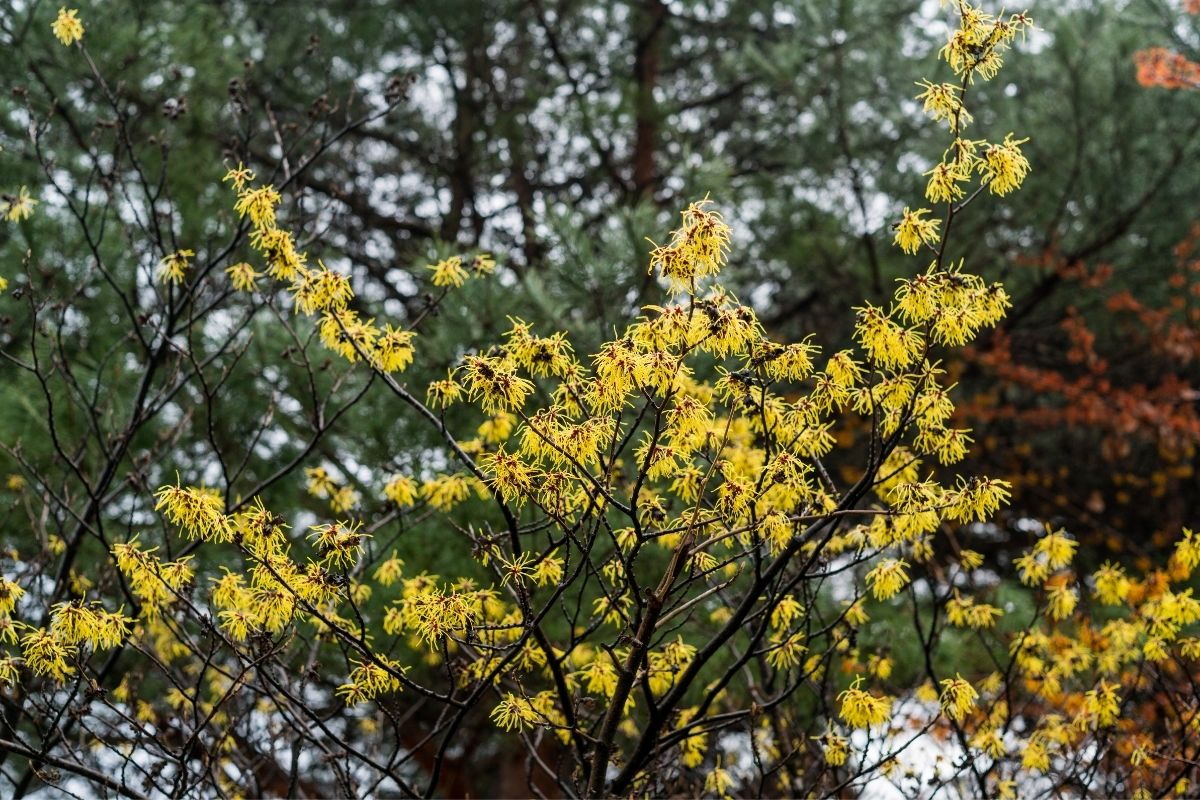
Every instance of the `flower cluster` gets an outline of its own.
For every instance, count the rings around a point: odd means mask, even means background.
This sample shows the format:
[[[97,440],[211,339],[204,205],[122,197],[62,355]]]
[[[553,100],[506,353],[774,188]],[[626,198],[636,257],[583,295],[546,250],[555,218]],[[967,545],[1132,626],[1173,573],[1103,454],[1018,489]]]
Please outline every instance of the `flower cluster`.
[[[651,271],[657,269],[660,275],[668,280],[672,288],[678,290],[687,289],[694,290],[697,279],[717,274],[725,263],[728,249],[730,230],[719,213],[706,209],[710,202],[707,198],[692,204],[682,212],[683,223],[680,228],[672,232],[669,244],[655,247],[651,254]]]
[[[1000,143],[990,143],[985,140],[963,138],[962,131],[973,120],[965,105],[967,89],[976,74],[987,80],[995,76],[1002,65],[1002,55],[1016,36],[1032,27],[1032,20],[1024,12],[995,18],[964,0],[958,0],[959,24],[940,53],[959,79],[959,84],[920,82],[924,90],[916,98],[922,101],[923,111],[933,120],[947,122],[952,140],[939,161],[926,174],[928,178],[925,195],[928,202],[949,204],[947,221],[962,207],[954,205],[967,198],[967,186],[977,174],[982,187],[997,196],[1005,196],[1021,186],[1031,166],[1020,147],[1029,139],[1014,139],[1010,132]],[[931,209],[905,210],[902,220],[896,224],[895,243],[911,255],[923,244],[932,246],[938,242],[937,221],[921,219]]]
[[[278,208],[283,198],[273,185],[254,185],[255,173],[242,163],[228,170],[223,179],[238,194],[234,209],[240,218],[248,220],[251,227],[250,242],[266,264],[265,274],[273,279],[287,283],[296,311],[307,316],[316,316],[320,340],[325,347],[351,363],[364,360],[373,368],[385,373],[402,373],[413,361],[415,331],[386,323],[379,327],[373,318],[364,319],[351,306],[354,295],[348,275],[329,268],[318,259],[314,268],[309,266],[307,253],[297,247],[295,234],[278,226]],[[488,254],[479,254],[472,260],[469,272],[460,257],[450,257],[430,267],[432,284],[445,290],[461,287],[470,275],[485,276],[494,272],[495,262]],[[251,264],[241,262],[228,267],[226,271],[235,290],[250,293],[257,291],[259,274]],[[163,260],[162,279],[178,283],[182,280],[186,266],[175,255]]]

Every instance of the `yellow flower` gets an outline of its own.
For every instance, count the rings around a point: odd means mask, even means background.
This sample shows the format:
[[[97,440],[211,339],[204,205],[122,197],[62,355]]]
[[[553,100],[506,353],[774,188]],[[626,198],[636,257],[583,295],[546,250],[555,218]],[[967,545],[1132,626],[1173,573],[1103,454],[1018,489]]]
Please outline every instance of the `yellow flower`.
[[[1123,603],[1131,588],[1131,582],[1124,572],[1124,568],[1106,561],[1093,576],[1095,585],[1094,596],[1106,605],[1119,605]]]
[[[773,630],[780,631],[787,630],[791,626],[793,621],[800,617],[804,612],[804,606],[796,600],[793,595],[788,595],[781,599],[775,609],[770,614],[770,624]]]
[[[877,697],[858,688],[863,679],[860,675],[848,688],[838,695],[840,706],[840,716],[846,723],[855,728],[867,728],[882,724],[887,720],[891,710],[891,700]]]
[[[384,491],[385,497],[399,506],[414,506],[417,499],[418,487],[416,482],[413,478],[401,475],[396,475],[385,486]]]
[[[225,516],[223,499],[215,491],[177,485],[162,486],[155,494],[158,501],[154,509],[162,512],[168,521],[180,527],[189,538],[198,538],[209,541],[229,541],[232,535],[231,521]]]
[[[871,586],[874,597],[878,600],[886,600],[894,596],[908,583],[909,579],[905,569],[908,565],[906,561],[890,559],[882,562],[866,575],[866,581]]]
[[[249,636],[251,632],[257,628],[256,621],[249,612],[239,609],[226,609],[220,611],[218,615],[222,629],[230,639],[236,642],[244,642]]]
[[[978,731],[970,740],[970,746],[986,753],[993,758],[1002,758],[1006,753],[1006,747],[1003,738],[995,728],[989,726]]]
[[[718,756],[714,769],[706,776],[705,783],[705,791],[716,795],[721,798],[725,798],[729,797],[729,790],[733,785],[733,779],[729,772],[721,766],[721,761]]]
[[[690,204],[682,213],[683,226],[671,233],[671,244],[655,247],[651,254],[650,271],[658,270],[660,275],[669,281],[673,289],[692,289],[697,278],[717,274],[726,260],[730,231],[719,213],[704,209],[711,201],[707,199]]]
[[[893,321],[879,307],[869,304],[863,307],[855,309],[857,313],[856,336],[861,343],[871,361],[883,367],[900,368],[907,366],[917,357],[922,345],[922,338],[917,331],[905,328]]]
[[[564,568],[564,563],[562,559],[554,556],[547,556],[538,561],[535,565],[532,577],[537,586],[544,586],[558,584],[563,576]]]
[[[1095,717],[1098,727],[1108,727],[1115,724],[1119,716],[1121,699],[1117,692],[1118,685],[1101,680],[1096,689],[1086,692],[1086,707],[1089,713]]]
[[[700,732],[688,736],[680,743],[681,761],[685,767],[691,769],[700,765],[703,761],[707,745],[708,737],[706,733]],[[682,730],[689,725],[696,713],[696,708],[689,708],[680,712],[679,719],[679,729]],[[696,727],[690,730],[701,730]]]
[[[1014,560],[1014,564],[1017,568],[1020,580],[1024,585],[1033,586],[1043,581],[1049,574],[1049,569],[1044,560],[1039,560],[1033,552],[1029,551],[1018,557]]]
[[[958,87],[947,83],[934,84],[925,79],[917,85],[924,87],[925,91],[918,95],[916,99],[923,101],[923,111],[936,121],[946,120],[949,124],[952,131],[958,129],[969,123],[972,118],[962,105]]]
[[[516,586],[523,586],[527,580],[533,577],[535,569],[532,565],[536,556],[528,551],[516,556],[510,560],[502,555],[497,556],[497,560],[502,576],[502,585],[507,585],[510,581]]]
[[[342,486],[335,491],[330,498],[330,508],[335,513],[343,513],[353,508],[359,501],[359,493],[349,486]]]
[[[985,183],[992,195],[1003,196],[1020,187],[1031,166],[1019,147],[1029,139],[1014,140],[1009,132],[1002,143],[988,146],[979,167]]]
[[[335,522],[333,523],[311,526],[309,536],[313,541],[313,546],[321,556],[322,564],[332,568],[353,566],[369,535],[359,532],[360,523]]]
[[[4,200],[3,213],[4,218],[11,222],[19,222],[29,218],[33,212],[33,208],[39,201],[31,197],[26,186],[22,185],[18,190],[16,195],[4,194],[0,199]]]
[[[280,201],[280,194],[270,185],[252,189],[244,189],[239,192],[238,199],[235,205],[235,210],[240,217],[249,216],[253,225],[257,228],[273,228],[276,220],[276,207]]]
[[[508,692],[491,713],[492,720],[503,730],[522,730],[535,724],[539,719],[539,715],[528,700]]]
[[[1050,763],[1049,753],[1043,740],[1039,738],[1032,738],[1027,742],[1022,755],[1022,767],[1028,770],[1045,772],[1049,769]]]
[[[5,657],[0,660],[0,686],[9,687],[16,685],[19,677],[19,664],[18,660],[12,657]]]
[[[1200,537],[1191,530],[1184,527],[1182,537],[1176,544],[1174,555],[1175,560],[1184,568],[1189,575],[1200,563]]]
[[[1180,640],[1181,650],[1181,654],[1184,658],[1193,659],[1200,659],[1200,639],[1191,637]]]
[[[521,503],[534,489],[537,472],[517,456],[505,452],[503,444],[493,453],[484,455],[478,462],[481,470],[491,476],[489,482],[507,503]]]
[[[245,591],[243,578],[240,574],[234,573],[223,567],[225,574],[220,577],[211,577],[210,581],[214,584],[211,594],[212,600],[215,605],[222,608],[229,608],[244,605],[248,602],[248,596]]]
[[[291,232],[273,229],[256,229],[251,235],[251,243],[263,256],[267,263],[267,273],[273,278],[284,281],[296,281],[307,260],[307,255],[296,250]]]
[[[427,387],[426,398],[428,403],[434,407],[444,409],[462,397],[463,387],[453,378],[453,372],[449,372],[446,379],[431,381]]]
[[[965,196],[965,192],[959,183],[970,178],[970,173],[959,169],[957,164],[939,163],[923,175],[929,176],[925,194],[927,200],[934,203],[949,202],[960,199]]]
[[[516,424],[516,417],[508,413],[503,413],[492,416],[478,426],[477,433],[486,441],[493,444],[497,444],[507,441],[511,435]]]
[[[480,277],[494,273],[496,263],[489,253],[480,253],[475,256],[472,261],[471,270],[476,277]]]
[[[973,519],[981,521],[986,519],[1009,499],[1011,484],[1006,481],[983,477],[973,477],[957,490],[947,496],[950,506],[946,513],[949,518],[964,521]],[[965,442],[970,440],[965,431],[943,432],[938,441],[939,447],[965,446]],[[957,441],[957,445],[942,438]]]
[[[978,694],[972,685],[961,677],[961,674],[952,679],[946,679],[941,681],[943,688],[940,698],[941,705],[944,713],[953,720],[960,721],[974,708]]]
[[[984,557],[981,553],[971,550],[965,549],[960,552],[960,565],[964,571],[971,571],[980,568],[984,561]]]
[[[948,62],[957,75],[964,76],[970,81],[977,72],[985,81],[993,78],[1002,66],[1002,53],[1018,33],[1032,26],[1032,21],[1027,15],[1020,13],[997,19],[962,1],[958,6],[960,13],[960,28],[953,32],[939,55]]]
[[[399,677],[407,668],[385,657],[376,655],[375,662],[352,662],[357,665],[351,672],[346,683],[338,687],[335,691],[349,706],[372,699],[382,694],[401,690],[401,681]]]
[[[927,446],[920,449],[933,453],[944,466],[957,463],[965,457],[972,439],[969,435],[969,430],[945,428],[941,429],[931,428],[926,442]],[[988,512],[975,512],[976,516],[982,517],[986,516]],[[974,496],[969,493],[963,492],[964,499]],[[970,512],[963,512],[969,516]]]
[[[426,266],[433,272],[432,281],[433,285],[439,287],[450,287],[459,288],[464,284],[469,276],[462,264],[462,258],[455,256],[441,261],[434,265]]]
[[[393,550],[391,557],[381,563],[374,572],[374,578],[383,586],[391,586],[400,579],[404,563]]]
[[[829,765],[837,767],[845,764],[849,753],[849,743],[847,739],[830,730],[820,736],[813,738],[822,744],[824,761]]]
[[[65,47],[83,38],[84,28],[79,18],[77,9],[70,9],[60,8],[57,17],[51,26],[54,34]]]
[[[1143,646],[1143,653],[1148,660],[1155,663],[1165,661],[1170,655],[1164,641],[1161,637],[1149,637]]]
[[[319,311],[343,311],[354,295],[348,279],[345,275],[329,269],[318,260],[318,269],[303,269],[299,271],[290,289],[295,299],[295,310],[310,316]]]
[[[553,375],[565,377],[570,373],[573,363],[571,346],[564,332],[556,333],[549,337],[534,336],[530,325],[519,319],[510,317],[513,327],[506,335],[506,342],[502,348],[516,363],[534,375],[542,376]]]
[[[1078,546],[1078,542],[1067,537],[1063,531],[1053,532],[1047,526],[1047,534],[1038,541],[1032,550],[1035,554],[1045,556],[1047,567],[1051,570],[1058,570],[1069,565]]]
[[[976,603],[973,598],[960,598],[956,591],[955,595],[947,602],[946,609],[948,622],[953,626],[981,629],[994,627],[996,619],[1004,614],[999,608],[986,604]]]
[[[1130,757],[1130,762],[1135,766],[1146,766],[1151,767],[1155,765],[1156,761],[1152,753],[1153,748],[1151,743],[1144,740],[1136,746]]]
[[[1059,576],[1050,580],[1046,586],[1049,604],[1048,611],[1051,618],[1057,620],[1063,620],[1073,612],[1078,601],[1078,597],[1074,590],[1067,583],[1067,576]]]
[[[36,675],[48,675],[61,685],[74,670],[67,661],[74,658],[77,648],[67,643],[51,632],[43,629],[34,629],[22,637],[22,646],[25,663]]]
[[[239,161],[237,167],[229,169],[226,174],[222,179],[223,182],[229,181],[237,192],[241,192],[247,182],[255,179],[255,173]]]
[[[847,608],[844,614],[844,618],[847,624],[858,627],[866,624],[870,619],[865,609],[863,599],[860,598],[852,603],[845,601]]]
[[[610,697],[617,687],[618,679],[617,670],[609,657],[602,656],[596,658],[581,670],[579,677],[584,680],[587,693]]]
[[[803,643],[804,639],[804,633],[796,633],[791,635],[771,648],[767,655],[767,661],[773,668],[784,670],[793,668],[798,664],[801,656],[806,652],[807,648]]]
[[[469,399],[480,402],[485,411],[490,414],[521,408],[534,387],[531,382],[518,376],[511,363],[506,359],[481,356],[467,356],[463,361],[462,369]]]
[[[414,349],[411,343],[416,333],[394,328],[388,323],[375,343],[375,361],[379,368],[386,372],[401,372],[412,363],[414,355]]]
[[[934,219],[923,219],[924,215],[930,213],[930,209],[919,209],[911,212],[907,206],[903,209],[901,221],[894,225],[895,232],[894,241],[905,253],[915,254],[922,244],[932,246],[937,244],[940,240],[938,230],[941,221]]]
[[[470,497],[470,486],[464,476],[456,474],[454,475],[440,475],[424,483],[421,490],[423,496],[433,507],[440,511],[446,511]]]
[[[323,466],[322,467],[305,468],[306,484],[306,490],[311,496],[324,499],[332,495],[337,489],[337,483]]]
[[[16,582],[0,577],[0,615],[7,616],[14,612],[16,604],[25,593],[25,590],[19,586]]]
[[[59,603],[54,606],[50,630],[64,644],[72,646],[85,642],[89,643],[95,649],[110,649],[119,645],[128,636],[131,620],[119,612],[110,613],[101,608],[94,608],[73,603]]]
[[[194,251],[187,249],[181,249],[167,255],[159,261],[158,275],[161,282],[179,284],[183,282],[190,260],[194,255]]]
[[[260,276],[249,263],[242,262],[228,267],[225,271],[229,275],[232,286],[235,290],[243,292],[254,292],[257,288],[256,279]]]
[[[373,356],[379,331],[374,325],[373,318],[363,322],[356,311],[344,308],[339,310],[324,312],[318,326],[321,340],[324,346],[352,363],[358,362],[360,355]]]

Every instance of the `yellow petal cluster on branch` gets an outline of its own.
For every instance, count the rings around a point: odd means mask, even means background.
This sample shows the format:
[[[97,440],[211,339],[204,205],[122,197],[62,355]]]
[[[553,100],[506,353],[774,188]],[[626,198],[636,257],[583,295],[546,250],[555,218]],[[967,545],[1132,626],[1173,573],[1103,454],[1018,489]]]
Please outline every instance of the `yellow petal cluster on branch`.
[[[68,46],[82,39],[84,32],[84,27],[78,15],[78,9],[68,9],[64,7],[59,9],[58,15],[51,26],[53,34],[64,46]]]

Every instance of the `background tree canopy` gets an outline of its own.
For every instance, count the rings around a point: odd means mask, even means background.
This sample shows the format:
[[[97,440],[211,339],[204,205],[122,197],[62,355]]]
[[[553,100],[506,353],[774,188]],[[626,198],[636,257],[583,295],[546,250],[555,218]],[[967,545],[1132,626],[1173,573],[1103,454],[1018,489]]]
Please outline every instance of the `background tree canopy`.
[[[0,0],[0,190],[10,204],[26,186],[39,203],[33,216],[0,226],[0,271],[9,293],[0,313],[0,476],[0,541],[17,551],[35,550],[57,601],[80,592],[74,574],[135,533],[173,557],[179,545],[154,513],[153,489],[174,482],[212,487],[238,507],[256,497],[312,523],[330,508],[302,471],[321,468],[377,526],[379,542],[401,542],[411,573],[488,576],[470,554],[441,545],[457,529],[500,520],[495,511],[401,514],[378,491],[382,476],[447,468],[437,427],[398,408],[369,374],[345,372],[313,343],[317,331],[271,295],[237,306],[225,284],[191,295],[156,281],[157,264],[176,250],[192,249],[201,276],[253,254],[221,177],[242,162],[283,194],[279,212],[311,259],[349,273],[356,294],[405,327],[435,317],[403,382],[416,395],[471,353],[486,353],[518,317],[545,331],[570,330],[577,355],[591,354],[662,294],[645,254],[693,200],[718,197],[734,244],[725,283],[777,342],[817,335],[829,354],[851,343],[856,304],[886,304],[915,263],[891,245],[901,209],[922,204],[923,174],[942,158],[946,130],[923,117],[914,80],[933,73],[953,21],[931,2],[748,0],[731,3],[557,0],[367,0],[152,3],[116,0],[85,6],[87,58],[48,35],[54,9],[36,0]],[[991,523],[963,527],[959,537],[997,569],[1009,566],[1044,522],[1073,534],[1085,569],[1132,553],[1142,569],[1165,558],[1180,529],[1200,520],[1200,283],[1199,216],[1200,94],[1139,83],[1136,54],[1163,45],[1196,60],[1196,21],[1169,0],[1033,1],[1028,8],[1037,25],[987,90],[968,89],[976,126],[996,139],[1017,131],[1033,168],[1017,200],[982,195],[956,224],[950,259],[1008,290],[1013,306],[1004,322],[942,365],[959,385],[957,424],[974,432],[965,470],[1011,480],[1013,500]],[[430,286],[427,266],[459,254],[493,256],[497,275],[447,293]],[[460,764],[504,763],[513,751],[484,724]],[[443,794],[481,792],[483,769],[444,779]],[[3,775],[22,794],[42,779],[9,759]],[[848,454],[867,450],[870,432],[851,426],[837,433]],[[921,652],[896,643],[896,670],[919,675]],[[440,417],[448,426],[476,426],[476,416],[454,406]],[[19,726],[21,698],[6,698],[6,733]],[[1017,580],[1001,585],[1020,604]],[[196,562],[217,568],[202,548]]]
[[[4,137],[6,190],[45,182],[27,141],[30,123],[48,127],[39,143],[61,190],[73,192],[139,171],[181,225],[175,236],[191,243],[214,235],[197,227],[229,216],[218,185],[223,162],[294,174],[286,195],[320,258],[346,264],[380,297],[418,315],[427,300],[414,276],[440,256],[464,247],[494,252],[504,279],[439,309],[475,343],[506,327],[508,314],[561,327],[599,319],[606,330],[650,299],[650,274],[629,268],[678,207],[707,192],[730,208],[744,268],[731,286],[777,335],[847,335],[844,308],[864,297],[883,298],[908,267],[891,246],[889,225],[943,147],[912,101],[913,77],[929,70],[946,29],[926,22],[921,3],[846,2],[681,3],[414,2],[398,10],[388,3],[107,3],[89,12],[106,33],[91,53],[121,99],[119,109],[73,87],[72,54],[49,43],[36,23],[44,4],[14,3],[4,19]],[[1008,64],[1003,93],[980,94],[975,115],[990,128],[1037,131],[1027,149],[1035,168],[1021,203],[984,202],[964,221],[965,258],[983,275],[1004,281],[1015,301],[1007,326],[1016,361],[1032,368],[1062,367],[1069,338],[1059,327],[1068,306],[1101,329],[1096,347],[1121,375],[1116,383],[1155,384],[1167,368],[1194,386],[1195,370],[1138,365],[1136,337],[1104,322],[1108,294],[1126,289],[1154,307],[1168,303],[1175,246],[1189,236],[1194,208],[1197,94],[1146,90],[1135,82],[1134,53],[1181,37],[1178,9],[1165,2],[1034,5],[1039,29],[1028,44],[1039,56]],[[1023,463],[1061,486],[1021,495],[1014,513],[1076,521],[1080,532],[1104,527],[1086,507],[1063,507],[1055,497],[1096,498],[1095,509],[1120,507],[1110,473],[1147,476],[1161,454],[1123,453],[1103,475],[1059,469],[1098,453],[1095,432],[1054,429],[1023,441],[1037,452]],[[2,232],[5,263],[18,265],[26,249],[65,283],[91,256],[87,243],[61,235],[60,201],[46,195],[46,215]],[[1121,510],[1109,524],[1169,531],[1195,513],[1182,491],[1190,477],[1171,490],[1172,502]],[[401,432],[364,407],[363,417],[338,428],[368,463]],[[1012,467],[1009,427],[997,419],[978,429],[982,457]],[[975,365],[967,385],[1013,407],[1036,402],[1013,389],[996,392],[994,372]],[[162,257],[111,235],[100,246],[129,270]],[[1077,295],[1062,270],[1105,268],[1110,291]],[[100,354],[119,333],[88,314],[89,347]],[[3,403],[8,442],[29,423],[27,404]],[[132,123],[132,156],[109,132],[116,112]],[[390,106],[393,111],[326,143],[349,119]],[[1166,447],[1194,466],[1195,428]],[[103,159],[99,168],[77,154],[81,147]],[[226,389],[260,391],[249,382]]]

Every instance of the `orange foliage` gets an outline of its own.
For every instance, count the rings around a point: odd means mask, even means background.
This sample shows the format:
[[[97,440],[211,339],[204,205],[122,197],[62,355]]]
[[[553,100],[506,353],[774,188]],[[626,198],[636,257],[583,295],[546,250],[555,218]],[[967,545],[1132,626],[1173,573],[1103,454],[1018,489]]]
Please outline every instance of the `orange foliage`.
[[[1153,47],[1134,54],[1133,59],[1138,68],[1138,82],[1143,86],[1157,86],[1161,89],[1200,89],[1200,65],[1184,56],[1162,47]],[[1200,0],[1184,0],[1183,10],[1191,14],[1200,14]]]
[[[1045,329],[1000,331],[986,344],[968,352],[971,370],[980,370],[995,381],[959,407],[961,415],[982,435],[980,441],[1014,484],[1014,510],[1020,513],[1066,513],[1067,498],[1076,498],[1078,518],[1100,530],[1131,521],[1105,512],[1122,505],[1131,514],[1150,514],[1155,528],[1187,521],[1187,512],[1175,511],[1135,502],[1135,498],[1178,496],[1173,489],[1194,480],[1194,461],[1200,446],[1200,230],[1199,223],[1175,249],[1175,267],[1165,281],[1169,290],[1163,300],[1155,303],[1123,286],[1112,286],[1115,271],[1106,263],[1092,267],[1045,253],[1026,261],[1053,269],[1063,283],[1076,285],[1075,297],[1096,299],[1089,309],[1069,304],[1056,324],[1059,336]],[[1098,433],[1099,442],[1074,457],[1092,459],[1093,470],[1062,469],[1065,453],[1060,449],[1074,431]],[[1094,441],[1089,435],[1074,441]]]
[[[1200,445],[1200,414],[1196,405],[1200,391],[1171,370],[1142,382],[1127,373],[1114,380],[1108,360],[1096,352],[1097,337],[1084,316],[1072,305],[1059,325],[1065,335],[1066,362],[1078,369],[1063,369],[1063,365],[1036,367],[1013,358],[1011,336],[998,332],[987,351],[977,351],[972,354],[999,379],[1039,394],[1060,397],[1063,403],[1026,409],[1002,405],[974,404],[969,415],[982,421],[1000,418],[1019,419],[1025,424],[1045,428],[1061,425],[1099,427],[1123,436],[1139,435],[1157,438],[1162,446]],[[1154,308],[1139,300],[1127,289],[1117,290],[1106,299],[1105,306],[1115,324],[1120,325],[1142,346],[1141,360],[1152,357],[1181,367],[1200,360],[1200,260],[1195,255],[1200,229],[1197,224],[1188,239],[1176,248],[1177,268],[1167,281],[1174,290],[1166,308]],[[1113,273],[1106,264],[1090,272],[1078,264],[1062,264],[1058,271],[1061,276],[1093,290],[1103,285]]]
[[[1139,52],[1134,56],[1137,67],[1137,80],[1142,86],[1171,89],[1200,88],[1200,64],[1192,61],[1180,54],[1161,47],[1154,47]]]
[[[1200,88],[1200,63],[1195,62],[1183,55],[1162,47],[1154,47],[1136,53],[1137,79],[1142,86],[1172,89],[1191,89]],[[1189,14],[1200,14],[1200,0],[1185,0],[1184,9]]]

